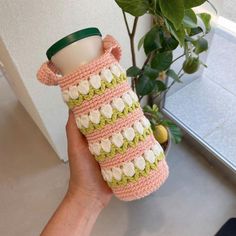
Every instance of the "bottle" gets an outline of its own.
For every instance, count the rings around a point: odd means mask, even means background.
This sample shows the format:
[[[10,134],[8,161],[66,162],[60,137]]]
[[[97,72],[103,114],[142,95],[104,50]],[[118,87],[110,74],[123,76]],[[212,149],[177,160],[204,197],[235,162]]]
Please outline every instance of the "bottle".
[[[88,142],[89,149],[100,165],[102,176],[112,190],[115,196],[124,201],[129,201],[141,198],[147,196],[159,188],[165,181],[168,176],[168,166],[165,160],[163,149],[153,136],[149,120],[145,117],[140,106],[137,95],[131,88],[127,79],[126,73],[119,63],[121,56],[121,48],[118,42],[110,35],[105,36],[103,40],[100,31],[96,28],[87,28],[68,35],[51,46],[46,53],[49,60],[42,65],[37,74],[38,79],[43,83],[49,85],[59,85],[61,89],[64,101],[73,112],[78,127],[85,136]]]
[[[86,64],[92,60],[99,57],[103,54],[102,41],[102,36],[100,32],[97,28],[88,28],[81,30],[71,34],[63,38],[54,44],[47,50],[46,54],[48,58],[60,71],[61,75],[66,75],[73,72],[79,67],[84,64]]]

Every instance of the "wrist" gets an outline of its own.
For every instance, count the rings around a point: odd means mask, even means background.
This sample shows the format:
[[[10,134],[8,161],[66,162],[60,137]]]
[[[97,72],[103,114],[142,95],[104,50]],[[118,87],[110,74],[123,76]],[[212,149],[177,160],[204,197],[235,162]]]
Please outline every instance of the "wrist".
[[[103,205],[99,199],[95,196],[91,195],[91,193],[86,193],[88,192],[81,190],[83,189],[78,189],[74,190],[69,188],[66,194],[65,198],[69,200],[69,201],[73,201],[75,205],[76,206],[81,209],[81,208],[85,211],[87,211],[90,215],[91,213],[95,214],[99,214],[105,206]]]

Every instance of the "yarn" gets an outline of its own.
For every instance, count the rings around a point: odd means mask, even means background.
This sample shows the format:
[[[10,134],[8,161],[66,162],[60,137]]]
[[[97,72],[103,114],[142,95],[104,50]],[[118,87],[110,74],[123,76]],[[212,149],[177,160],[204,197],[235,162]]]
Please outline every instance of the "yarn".
[[[108,88],[113,88],[125,81],[127,81],[127,77],[123,74],[119,77],[117,77],[113,76],[113,78],[111,82],[105,81],[104,80],[102,81],[101,82],[100,88],[95,88],[92,86],[90,86],[89,91],[87,94],[80,94],[77,92],[78,94],[76,98],[71,97],[70,92],[69,90],[64,90],[62,93],[64,101],[66,102],[70,109],[81,104],[82,104],[83,101],[87,100],[91,100],[94,96],[95,95],[103,95]],[[77,86],[74,86],[74,88],[77,88]]]
[[[129,141],[126,139],[123,141],[121,146],[119,147],[112,143],[110,152],[108,153],[103,150],[102,150],[101,146],[99,142],[96,142],[95,144],[98,148],[98,144],[100,146],[99,148],[100,150],[97,155],[96,153],[91,150],[93,150],[92,145],[94,144],[89,144],[91,145],[90,147],[91,153],[95,155],[96,160],[99,161],[103,160],[107,158],[113,158],[117,153],[121,154],[125,153],[128,148],[133,147],[137,147],[140,141],[144,141],[147,137],[148,135],[152,134],[152,130],[149,128],[145,130],[143,135],[138,134],[136,133],[133,141]]]
[[[120,200],[129,201],[141,198],[150,194],[161,186],[165,181],[168,176],[168,169],[163,150],[159,143],[154,138],[149,120],[145,117],[138,101],[138,97],[132,90],[128,82],[125,70],[120,66],[119,61],[121,57],[121,48],[117,41],[111,36],[107,35],[103,40],[103,45],[104,53],[100,57],[93,60],[87,64],[80,66],[76,71],[64,76],[59,76],[59,70],[49,61],[44,63],[40,68],[37,74],[38,80],[47,85],[59,85],[61,89],[63,100],[72,111],[75,117],[77,126],[87,139],[90,150],[96,160],[100,164],[102,177]]]
[[[78,116],[76,119],[78,128],[80,128],[81,132],[86,135],[87,134],[91,133],[96,130],[100,130],[106,126],[108,124],[115,124],[118,119],[121,118],[127,117],[127,115],[131,113],[137,109],[140,108],[140,104],[138,103],[134,103],[130,106],[127,106],[127,104],[122,112],[120,112],[115,109],[112,110],[112,114],[111,118],[108,118],[101,114],[100,113],[100,111],[98,111],[99,115],[99,121],[98,123],[94,123],[90,118],[89,124],[87,128],[83,127],[83,126],[80,121],[80,119]]]

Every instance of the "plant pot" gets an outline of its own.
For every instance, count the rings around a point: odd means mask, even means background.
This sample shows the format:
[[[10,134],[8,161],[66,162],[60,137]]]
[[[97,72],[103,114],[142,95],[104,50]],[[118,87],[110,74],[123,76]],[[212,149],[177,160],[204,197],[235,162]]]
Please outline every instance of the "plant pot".
[[[166,143],[162,144],[161,145],[164,151],[166,158],[168,155],[169,151],[171,147],[172,142],[171,139],[171,135],[169,129],[168,130],[168,141]]]

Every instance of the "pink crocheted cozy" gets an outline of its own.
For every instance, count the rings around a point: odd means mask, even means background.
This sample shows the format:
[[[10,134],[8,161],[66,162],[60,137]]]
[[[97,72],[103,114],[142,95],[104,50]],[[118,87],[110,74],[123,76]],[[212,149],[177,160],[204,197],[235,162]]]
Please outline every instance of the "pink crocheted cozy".
[[[99,163],[101,168],[101,172],[104,179],[119,199],[129,201],[147,196],[161,186],[168,176],[168,167],[164,157],[164,153],[161,146],[155,139],[152,133],[149,120],[145,117],[140,106],[137,95],[133,92],[127,80],[125,70],[120,66],[119,61],[121,57],[121,49],[117,41],[112,36],[108,35],[103,39],[103,47],[104,51],[103,55],[87,64],[81,66],[74,72],[68,75],[61,77],[58,71],[50,60],[42,65],[37,74],[37,78],[43,83],[49,85],[59,85],[61,89],[64,100],[72,111],[75,117],[77,125],[81,132],[86,136],[89,146],[91,152]]]

